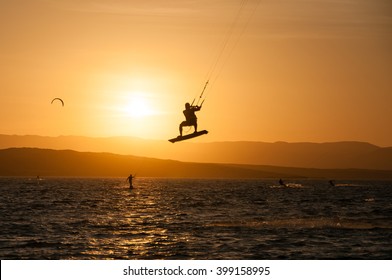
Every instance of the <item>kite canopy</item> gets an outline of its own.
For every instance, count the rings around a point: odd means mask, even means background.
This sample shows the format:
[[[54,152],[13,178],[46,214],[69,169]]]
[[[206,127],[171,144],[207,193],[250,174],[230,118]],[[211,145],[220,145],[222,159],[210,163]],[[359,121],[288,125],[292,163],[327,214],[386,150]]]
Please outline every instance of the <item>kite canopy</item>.
[[[57,100],[61,102],[63,107],[64,105],[64,101],[60,98],[54,98],[51,102],[52,105],[53,103],[53,102]]]

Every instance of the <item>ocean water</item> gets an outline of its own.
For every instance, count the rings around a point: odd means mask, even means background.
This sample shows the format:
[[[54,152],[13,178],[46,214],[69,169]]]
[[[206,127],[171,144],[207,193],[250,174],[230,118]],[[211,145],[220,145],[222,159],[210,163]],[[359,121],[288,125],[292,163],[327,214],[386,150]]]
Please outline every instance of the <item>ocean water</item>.
[[[7,259],[392,259],[392,182],[378,181],[349,181],[339,182],[333,187],[323,180],[299,180],[287,182],[288,187],[282,187],[274,180],[209,180],[138,178],[134,180],[135,189],[129,190],[124,178],[46,178],[39,180],[28,178],[0,178],[0,259]]]

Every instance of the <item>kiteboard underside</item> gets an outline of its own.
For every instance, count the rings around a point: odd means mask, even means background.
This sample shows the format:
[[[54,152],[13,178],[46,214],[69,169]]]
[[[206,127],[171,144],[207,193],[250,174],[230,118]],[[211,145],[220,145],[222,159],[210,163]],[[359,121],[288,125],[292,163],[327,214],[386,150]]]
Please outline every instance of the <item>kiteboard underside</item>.
[[[208,131],[206,130],[201,130],[203,131],[194,132],[194,133],[182,136],[179,136],[175,138],[167,140],[170,141],[171,143],[175,143],[176,142],[185,140],[197,137],[208,133]]]

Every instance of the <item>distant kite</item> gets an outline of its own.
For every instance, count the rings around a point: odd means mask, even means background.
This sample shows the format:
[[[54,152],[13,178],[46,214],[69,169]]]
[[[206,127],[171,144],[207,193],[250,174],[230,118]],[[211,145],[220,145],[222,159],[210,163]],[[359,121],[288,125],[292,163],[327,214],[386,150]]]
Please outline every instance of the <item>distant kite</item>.
[[[63,107],[64,105],[64,101],[60,98],[54,98],[51,102],[52,105],[55,100],[59,100],[62,104]]]

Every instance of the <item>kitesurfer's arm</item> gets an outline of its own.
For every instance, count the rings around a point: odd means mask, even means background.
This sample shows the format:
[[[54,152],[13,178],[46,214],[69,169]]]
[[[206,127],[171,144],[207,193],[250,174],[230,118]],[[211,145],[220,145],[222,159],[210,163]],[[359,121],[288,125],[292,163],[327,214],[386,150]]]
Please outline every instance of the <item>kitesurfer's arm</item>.
[[[199,111],[201,108],[201,106],[199,106],[195,105],[197,106],[192,106],[193,110],[195,111]]]

